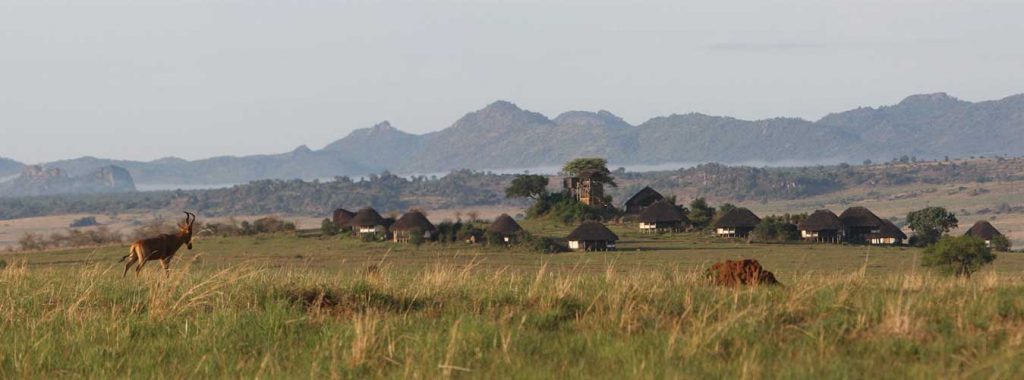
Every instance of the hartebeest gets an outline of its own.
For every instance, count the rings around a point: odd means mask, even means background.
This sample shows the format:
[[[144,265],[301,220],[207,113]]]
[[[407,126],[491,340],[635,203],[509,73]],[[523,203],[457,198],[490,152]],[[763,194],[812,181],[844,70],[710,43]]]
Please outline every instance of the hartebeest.
[[[192,248],[192,228],[196,219],[195,215],[186,211],[186,215],[185,222],[177,224],[179,231],[175,234],[164,234],[154,237],[136,241],[131,244],[129,254],[121,258],[119,262],[129,259],[125,267],[123,277],[125,276],[132,265],[137,262],[136,273],[140,273],[145,263],[149,260],[160,260],[162,266],[165,271],[168,270],[170,262],[176,252],[182,245],[186,245],[190,251]]]

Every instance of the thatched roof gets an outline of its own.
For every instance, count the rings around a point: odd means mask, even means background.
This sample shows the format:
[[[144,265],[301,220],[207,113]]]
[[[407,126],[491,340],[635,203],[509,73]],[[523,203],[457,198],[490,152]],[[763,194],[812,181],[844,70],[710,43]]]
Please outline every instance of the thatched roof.
[[[618,236],[601,223],[594,221],[588,221],[581,224],[567,236],[566,240],[571,241],[618,241]]]
[[[682,222],[686,220],[685,216],[681,212],[678,207],[666,201],[660,201],[654,203],[647,207],[639,214],[638,219],[641,222],[647,223],[670,222]]]
[[[418,229],[424,232],[431,232],[436,231],[436,227],[430,222],[422,212],[414,210],[406,213],[402,216],[390,226],[390,230],[395,231],[410,231]]]
[[[376,226],[385,225],[385,220],[375,209],[368,207],[359,210],[352,218],[348,224],[352,226]]]
[[[334,210],[332,219],[334,223],[340,226],[347,226],[351,220],[356,214],[343,208],[339,208]]]
[[[843,224],[838,216],[830,210],[825,209],[823,210],[817,210],[810,215],[803,221],[799,223],[799,229],[803,231],[810,231],[814,232],[821,231],[834,230],[838,231],[843,229]]]
[[[887,219],[880,219],[881,224],[879,227],[879,233],[874,233],[867,236],[869,238],[888,238],[907,239],[907,235],[897,226],[893,223]]]
[[[510,235],[522,231],[522,227],[510,216],[506,214],[502,214],[494,220],[487,229],[487,232]]]
[[[754,228],[762,220],[747,208],[736,208],[727,213],[718,220],[714,225],[715,228]]]
[[[866,227],[875,228],[881,227],[883,223],[882,219],[866,208],[858,206],[847,208],[839,217],[839,218],[845,227],[850,228]]]
[[[649,187],[646,186],[635,194],[625,202],[625,206],[647,206],[659,201],[666,199],[661,194]]]
[[[1001,235],[1003,234],[999,231],[991,224],[987,221],[980,220],[975,223],[964,235],[972,236],[988,241],[992,240],[996,235]]]

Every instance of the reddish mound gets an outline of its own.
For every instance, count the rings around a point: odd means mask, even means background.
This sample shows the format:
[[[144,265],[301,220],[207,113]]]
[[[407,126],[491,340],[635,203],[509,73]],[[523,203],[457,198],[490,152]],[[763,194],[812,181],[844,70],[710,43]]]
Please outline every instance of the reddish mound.
[[[706,272],[706,276],[713,281],[716,285],[727,286],[750,285],[772,285],[779,284],[772,272],[764,270],[757,260],[745,259],[740,261],[733,261],[729,260],[712,265]]]

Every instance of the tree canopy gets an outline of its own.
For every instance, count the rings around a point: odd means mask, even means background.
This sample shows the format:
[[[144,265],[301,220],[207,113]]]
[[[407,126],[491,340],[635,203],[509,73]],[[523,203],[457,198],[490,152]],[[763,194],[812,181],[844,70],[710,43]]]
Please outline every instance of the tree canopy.
[[[690,205],[690,211],[689,218],[690,222],[695,228],[702,229],[709,226],[715,213],[715,209],[706,202],[705,198],[701,197],[693,200]]]
[[[996,259],[996,255],[988,248],[983,240],[972,236],[962,236],[956,237],[944,236],[933,245],[925,249],[922,261],[923,266],[936,268],[945,273],[953,274],[959,277],[968,277],[982,266],[992,262]]]
[[[510,186],[506,188],[505,192],[507,198],[523,198],[540,199],[547,191],[546,189],[549,181],[548,177],[541,175],[519,175],[511,182]]]
[[[591,180],[600,183],[606,184],[613,187],[618,187],[611,175],[611,171],[607,167],[607,160],[603,158],[579,158],[570,161],[565,164],[562,170],[566,174],[574,176],[578,176],[584,173],[588,173]]]
[[[934,244],[942,234],[947,233],[958,226],[958,221],[955,215],[942,207],[929,207],[908,213],[907,220],[909,228],[914,231],[917,245],[927,245]]]

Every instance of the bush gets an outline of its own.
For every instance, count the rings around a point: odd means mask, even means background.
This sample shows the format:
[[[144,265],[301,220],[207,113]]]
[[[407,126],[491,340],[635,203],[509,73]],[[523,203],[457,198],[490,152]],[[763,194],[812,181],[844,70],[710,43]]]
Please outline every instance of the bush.
[[[992,262],[996,259],[996,255],[988,248],[983,240],[972,236],[961,236],[957,237],[945,236],[933,245],[925,249],[922,262],[924,267],[933,267],[944,273],[953,274],[958,277],[968,277],[982,266]]]
[[[413,244],[414,246],[418,247],[423,244],[426,240],[424,236],[425,232],[421,229],[417,228],[408,231],[409,237],[409,243]]]
[[[763,219],[754,229],[751,233],[751,239],[755,241],[768,242],[778,242],[795,241],[800,239],[800,235],[797,226],[779,217],[774,216],[770,216]]]
[[[556,240],[546,237],[537,237],[526,235],[522,241],[522,246],[526,247],[530,251],[549,254],[554,253],[566,252],[568,249],[555,241]]]
[[[994,251],[1001,252],[1009,252],[1012,248],[1012,244],[1006,236],[1000,234],[992,237],[991,243],[991,247]]]
[[[321,227],[321,231],[324,236],[332,236],[336,235],[340,232],[340,228],[331,220],[326,218],[322,220]]]
[[[74,220],[69,226],[71,228],[94,226],[99,224],[95,216],[88,216],[78,219]]]
[[[495,232],[489,232],[485,234],[486,240],[488,246],[502,246],[506,245],[503,234]]]
[[[295,223],[284,221],[275,217],[265,217],[255,220],[252,224],[252,231],[255,233],[270,233],[294,231],[296,228]]]
[[[615,218],[618,214],[617,210],[612,207],[592,207],[584,204],[570,197],[563,193],[551,193],[541,196],[527,211],[527,218],[535,219],[544,218],[560,221],[566,224],[590,220],[602,220]]]

